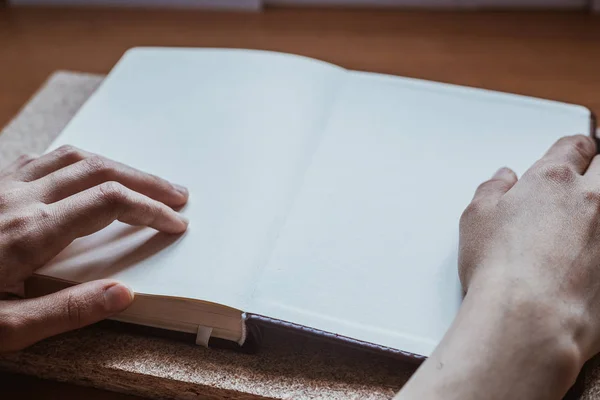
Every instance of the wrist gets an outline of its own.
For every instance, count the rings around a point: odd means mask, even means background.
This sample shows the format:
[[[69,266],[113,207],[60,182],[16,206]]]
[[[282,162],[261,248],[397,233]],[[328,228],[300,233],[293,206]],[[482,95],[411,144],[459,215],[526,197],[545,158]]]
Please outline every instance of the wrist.
[[[560,399],[574,383],[585,359],[579,325],[581,319],[553,297],[536,293],[536,287],[529,287],[526,282],[516,279],[508,279],[506,275],[493,276],[487,272],[485,277],[479,273],[473,278],[460,310],[452,325],[436,349],[409,382],[399,398],[460,399],[472,399],[484,397],[489,399],[522,398],[533,400]],[[502,274],[506,273],[505,269],[497,269]]]
[[[553,375],[553,382],[558,385],[563,385],[567,388],[572,385],[585,361],[593,355],[591,348],[591,329],[590,320],[582,307],[567,299],[558,291],[553,291],[535,279],[514,279],[508,276],[506,269],[490,269],[484,273],[475,276],[465,298],[464,310],[468,319],[478,321],[497,331],[494,336],[497,345],[505,347],[506,351],[513,353],[512,357],[517,363],[520,357],[526,358],[527,363],[533,368],[544,368],[549,375]]]

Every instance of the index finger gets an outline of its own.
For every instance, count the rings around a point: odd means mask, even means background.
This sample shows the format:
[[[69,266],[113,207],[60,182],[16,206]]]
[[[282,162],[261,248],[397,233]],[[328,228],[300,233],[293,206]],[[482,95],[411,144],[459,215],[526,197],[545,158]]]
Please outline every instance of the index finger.
[[[80,161],[53,172],[30,183],[36,186],[42,201],[48,204],[64,199],[70,196],[109,181],[115,181],[135,191],[173,207],[179,207],[186,203],[188,198],[187,189],[154,175],[140,171],[131,167],[97,155],[90,155]]]

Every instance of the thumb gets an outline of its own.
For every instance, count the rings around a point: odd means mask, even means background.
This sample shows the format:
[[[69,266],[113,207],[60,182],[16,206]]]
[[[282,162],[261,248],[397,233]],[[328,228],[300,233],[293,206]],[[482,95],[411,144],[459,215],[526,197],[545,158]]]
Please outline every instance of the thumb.
[[[2,332],[10,334],[2,338],[0,346],[0,351],[11,351],[21,349],[45,338],[82,327],[99,321],[126,309],[133,301],[133,291],[121,283],[111,280],[98,280],[74,286],[52,294],[32,299],[8,301],[2,302],[0,307],[3,328]]]

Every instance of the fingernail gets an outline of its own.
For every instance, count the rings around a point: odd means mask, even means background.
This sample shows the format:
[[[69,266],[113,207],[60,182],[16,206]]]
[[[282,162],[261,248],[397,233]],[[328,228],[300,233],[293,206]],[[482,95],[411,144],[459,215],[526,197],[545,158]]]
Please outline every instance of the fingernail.
[[[134,298],[134,293],[132,289],[125,285],[120,283],[117,283],[107,289],[104,293],[105,303],[107,311],[112,312],[117,312],[122,311],[130,305]]]
[[[176,184],[172,184],[176,191],[185,196],[188,196],[188,189],[185,187],[181,185]]]
[[[185,216],[181,214],[179,214],[179,217],[182,222],[186,225],[189,225],[189,219]]]

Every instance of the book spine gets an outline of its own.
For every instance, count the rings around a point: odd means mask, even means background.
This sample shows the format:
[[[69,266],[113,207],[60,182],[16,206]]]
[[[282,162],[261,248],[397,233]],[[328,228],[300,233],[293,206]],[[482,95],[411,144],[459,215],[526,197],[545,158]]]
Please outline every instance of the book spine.
[[[253,335],[259,334],[258,344],[262,341],[261,329],[277,329],[286,331],[290,333],[316,338],[336,344],[338,344],[400,359],[410,362],[418,364],[422,363],[427,357],[420,355],[367,342],[358,340],[341,335],[316,329],[293,323],[255,314],[246,314],[245,320],[248,331]]]

